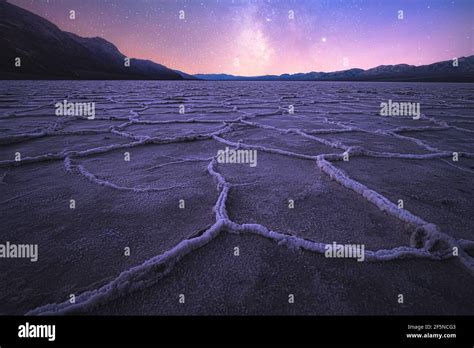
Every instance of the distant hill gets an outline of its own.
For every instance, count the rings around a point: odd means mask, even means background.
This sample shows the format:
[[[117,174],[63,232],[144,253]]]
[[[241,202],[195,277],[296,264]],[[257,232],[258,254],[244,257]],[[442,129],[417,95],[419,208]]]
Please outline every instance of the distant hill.
[[[224,81],[225,80],[238,80],[242,79],[243,80],[248,79],[252,79],[252,77],[247,77],[237,76],[225,74],[195,74],[194,76],[200,79],[207,80],[220,80]],[[263,76],[259,76],[262,78],[263,78]],[[254,77],[254,78],[258,78],[259,77]]]
[[[4,0],[0,0],[0,79],[143,79],[154,79],[161,80],[184,79],[181,74],[164,66],[148,60],[130,59],[130,67],[125,66],[124,61],[126,57],[111,43],[101,38],[85,38],[60,30],[56,25],[41,17],[19,7],[8,3]],[[19,68],[14,65],[16,56],[21,58],[21,67]]]
[[[392,65],[382,65],[368,70],[358,69],[354,69],[332,72],[316,72],[276,75],[270,75],[249,77],[224,74],[201,74],[193,75],[200,79],[207,80],[217,80],[224,81],[233,80],[256,81],[390,81],[451,82],[474,82],[474,56],[462,57],[458,59],[458,66],[454,68],[452,60],[440,62],[428,65],[416,66],[404,64]]]
[[[198,80],[199,78],[193,75],[188,74],[183,72],[179,70],[173,70],[180,75],[185,79],[190,80]]]

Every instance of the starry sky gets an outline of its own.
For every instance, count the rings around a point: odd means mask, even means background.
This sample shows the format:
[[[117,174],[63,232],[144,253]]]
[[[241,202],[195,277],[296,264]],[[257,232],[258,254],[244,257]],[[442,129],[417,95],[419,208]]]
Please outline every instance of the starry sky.
[[[247,76],[318,71],[337,71],[356,67],[366,69],[381,65],[402,63],[420,65],[474,54],[474,0],[110,0],[9,0],[9,2],[31,11],[51,21],[64,30],[86,37],[101,37],[112,42],[127,56],[152,60],[163,65],[189,73],[223,73]],[[70,10],[75,10],[76,18],[70,20]]]

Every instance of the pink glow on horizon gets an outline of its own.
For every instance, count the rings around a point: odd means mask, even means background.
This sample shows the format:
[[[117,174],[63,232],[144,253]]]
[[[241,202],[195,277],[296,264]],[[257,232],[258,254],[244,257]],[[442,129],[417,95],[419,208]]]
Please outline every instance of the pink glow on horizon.
[[[100,36],[112,42],[127,56],[151,60],[169,67],[189,73],[224,73],[244,76],[319,71],[334,71],[357,68],[367,69],[381,65],[400,64],[422,65],[474,54],[474,27],[472,21],[474,10],[474,1],[467,0],[435,1],[422,0],[414,1],[399,0],[378,2],[369,0],[321,1],[292,0],[268,2],[264,1],[242,0],[165,1],[125,0],[118,1],[90,0],[37,1],[21,0],[9,1],[36,13],[58,25],[62,29],[85,37]],[[76,9],[77,19],[71,22],[68,17],[68,9]],[[179,10],[185,10],[185,20],[179,19]],[[401,8],[404,12],[404,19],[398,19],[398,12]],[[289,11],[293,11],[294,18],[289,19]]]

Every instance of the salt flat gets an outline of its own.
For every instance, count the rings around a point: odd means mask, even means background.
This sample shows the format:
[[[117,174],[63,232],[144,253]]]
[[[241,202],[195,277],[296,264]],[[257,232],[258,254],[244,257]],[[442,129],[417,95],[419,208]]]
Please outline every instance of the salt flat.
[[[0,314],[6,314],[269,314],[474,314],[474,126],[474,88],[473,84],[308,82],[110,81],[2,81],[0,97],[0,242],[38,244],[38,262],[18,259],[0,259]],[[365,245],[365,261],[325,258],[324,247],[332,242]],[[380,116],[380,104],[389,100],[420,103],[421,118]],[[54,104],[63,101],[95,103],[95,118],[90,120],[83,116],[56,116]],[[227,147],[257,152],[258,165],[218,163],[216,154]],[[288,295],[293,294],[296,302],[288,303]]]

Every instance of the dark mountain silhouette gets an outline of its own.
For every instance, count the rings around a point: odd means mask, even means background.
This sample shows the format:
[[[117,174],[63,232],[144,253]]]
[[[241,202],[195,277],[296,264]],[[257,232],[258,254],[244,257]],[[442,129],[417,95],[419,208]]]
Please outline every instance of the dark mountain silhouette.
[[[185,79],[192,80],[198,80],[198,78],[193,75],[188,74],[179,70],[175,70],[177,69],[173,70],[180,75]]]
[[[130,67],[125,66],[125,56],[111,43],[101,38],[84,38],[74,34],[62,31],[54,24],[28,11],[8,3],[4,0],[0,0],[0,79],[37,78],[60,79],[183,79],[182,75],[164,66],[148,60],[130,59]],[[15,67],[15,57],[21,58],[21,67]]]
[[[392,65],[382,65],[368,70],[358,69],[352,69],[334,72],[315,72],[291,74],[256,76],[252,77],[228,75],[229,74],[201,74],[193,75],[200,79],[207,80],[231,80],[264,81],[391,81],[452,82],[474,82],[474,56],[458,58],[458,67],[453,66],[453,60],[438,62],[430,65],[416,66],[404,64]]]

